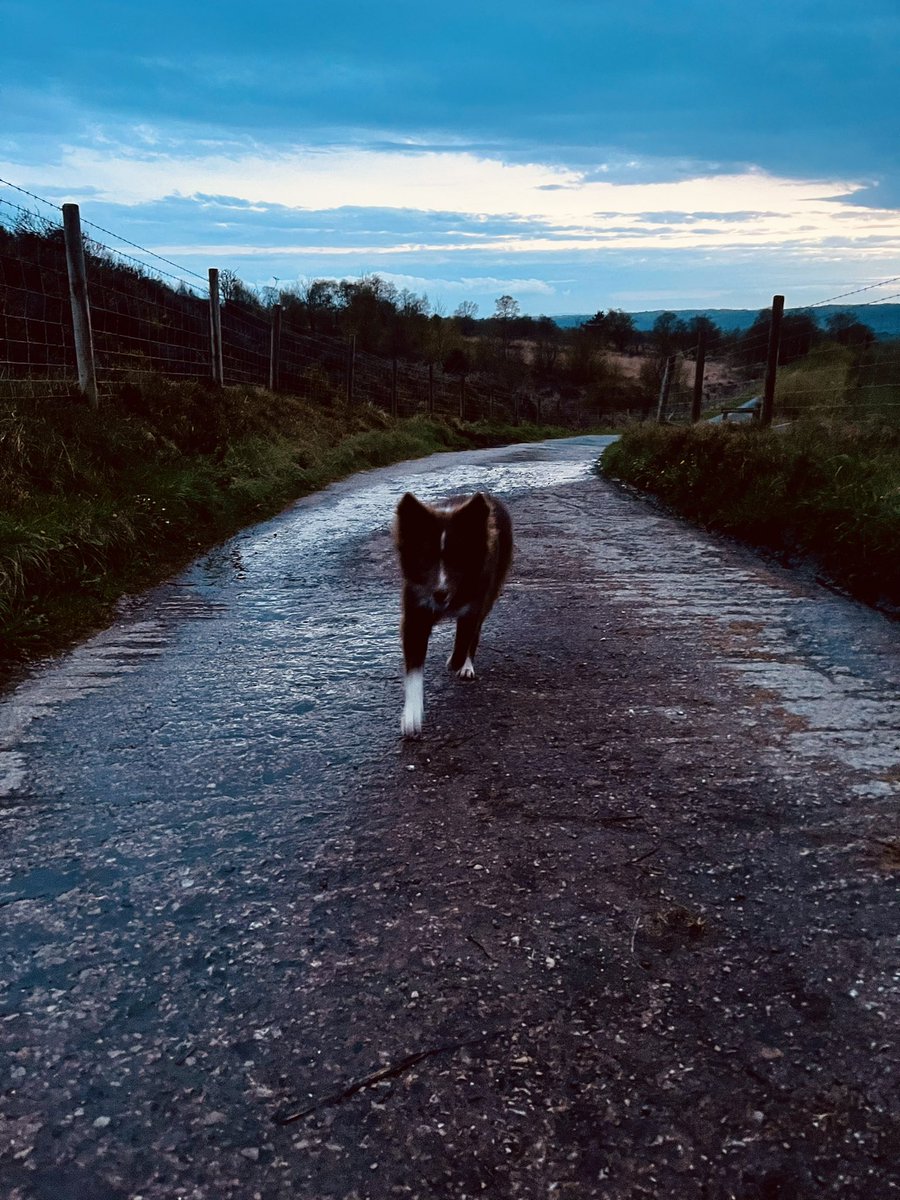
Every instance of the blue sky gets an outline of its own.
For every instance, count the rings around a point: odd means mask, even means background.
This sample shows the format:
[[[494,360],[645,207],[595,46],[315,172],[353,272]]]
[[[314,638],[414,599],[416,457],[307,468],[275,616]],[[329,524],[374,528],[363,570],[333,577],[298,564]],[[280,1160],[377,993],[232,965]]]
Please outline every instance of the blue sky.
[[[900,10],[895,0],[664,3],[660,0],[559,0],[554,4],[458,0],[448,7],[403,1],[251,5],[160,0],[151,5],[0,0],[0,176],[56,202],[77,200],[85,217],[196,271],[230,268],[256,287],[375,272],[421,294],[446,313],[468,298],[487,316],[500,293],[509,292],[531,313],[591,312],[599,308],[764,307],[776,291],[798,306],[900,274],[900,134],[897,99]]]

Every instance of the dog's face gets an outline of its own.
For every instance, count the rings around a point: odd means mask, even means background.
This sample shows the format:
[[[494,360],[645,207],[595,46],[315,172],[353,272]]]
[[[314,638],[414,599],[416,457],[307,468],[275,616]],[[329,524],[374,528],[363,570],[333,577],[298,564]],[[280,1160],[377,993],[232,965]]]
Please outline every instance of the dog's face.
[[[490,507],[484,495],[479,493],[457,507],[442,511],[426,505],[407,492],[397,506],[396,539],[404,578],[417,603],[433,612],[437,617],[462,615],[476,598],[484,572],[489,544]]]

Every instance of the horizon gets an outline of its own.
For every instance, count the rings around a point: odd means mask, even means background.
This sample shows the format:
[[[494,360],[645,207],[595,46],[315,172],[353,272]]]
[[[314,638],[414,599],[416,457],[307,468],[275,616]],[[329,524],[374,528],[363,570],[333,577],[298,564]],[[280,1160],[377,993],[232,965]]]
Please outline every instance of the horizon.
[[[662,0],[648,0],[624,14],[610,4],[564,0],[550,13],[533,3],[516,10],[461,1],[447,17],[402,0],[389,8],[356,0],[338,14],[294,11],[252,13],[231,0],[188,8],[167,1],[129,14],[128,38],[122,39],[117,9],[99,0],[76,11],[56,0],[36,5],[7,0],[3,69],[6,113],[0,144],[0,177],[58,204],[77,201],[85,218],[191,271],[230,270],[258,289],[322,278],[357,279],[373,273],[451,313],[465,299],[489,317],[500,294],[511,294],[529,315],[562,316],[613,308],[629,311],[766,308],[779,292],[793,309],[866,287],[874,303],[896,296],[900,267],[900,130],[894,95],[900,16],[888,0],[866,0],[851,10],[830,0],[789,10],[765,0],[748,28],[745,9],[732,1],[692,0],[674,17]]]

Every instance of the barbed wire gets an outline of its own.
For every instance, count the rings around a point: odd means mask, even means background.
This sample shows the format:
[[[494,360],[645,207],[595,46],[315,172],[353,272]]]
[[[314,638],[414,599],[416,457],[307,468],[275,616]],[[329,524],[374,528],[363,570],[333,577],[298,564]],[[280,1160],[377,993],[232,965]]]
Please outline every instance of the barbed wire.
[[[61,212],[60,206],[38,195],[7,180],[0,178],[0,184],[11,188],[16,191],[52,208],[54,208]]]
[[[145,272],[150,269],[147,264],[127,253],[86,236],[85,239],[86,249],[96,257],[101,258],[107,255],[127,260]],[[154,275],[177,282],[188,288],[198,290],[198,285],[185,279],[154,267],[152,268]],[[202,281],[204,288],[208,291],[208,282],[199,275],[195,277]],[[159,261],[168,262],[165,258]],[[81,224],[90,224],[88,221]]]
[[[900,280],[900,274],[882,281],[868,284],[826,299],[803,306],[810,309],[820,307],[850,296],[861,294],[879,287],[887,286]]]
[[[128,245],[176,269],[201,281],[204,286],[208,286],[208,279],[202,275],[161,255],[104,228],[86,219],[82,219],[82,225],[95,229]],[[121,254],[125,257],[131,257],[116,248],[113,252]]]
[[[52,222],[51,218],[45,214],[37,213],[0,196],[0,205],[13,209],[23,217],[31,221],[37,220],[48,224]],[[55,227],[61,229],[61,224]]]

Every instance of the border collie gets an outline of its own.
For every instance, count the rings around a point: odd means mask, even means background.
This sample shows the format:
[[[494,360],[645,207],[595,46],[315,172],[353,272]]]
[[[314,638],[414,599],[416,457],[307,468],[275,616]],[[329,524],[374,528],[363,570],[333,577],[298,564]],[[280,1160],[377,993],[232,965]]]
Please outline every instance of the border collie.
[[[447,665],[463,680],[475,679],[474,661],[483,622],[500,593],[512,559],[513,544],[511,519],[505,506],[495,498],[480,492],[469,498],[456,498],[439,507],[428,506],[407,492],[397,506],[395,536],[403,578],[401,633],[405,667],[405,697],[400,730],[405,737],[418,735],[422,730],[424,705],[423,669],[430,635],[435,624],[444,619],[456,619],[455,645]]]

